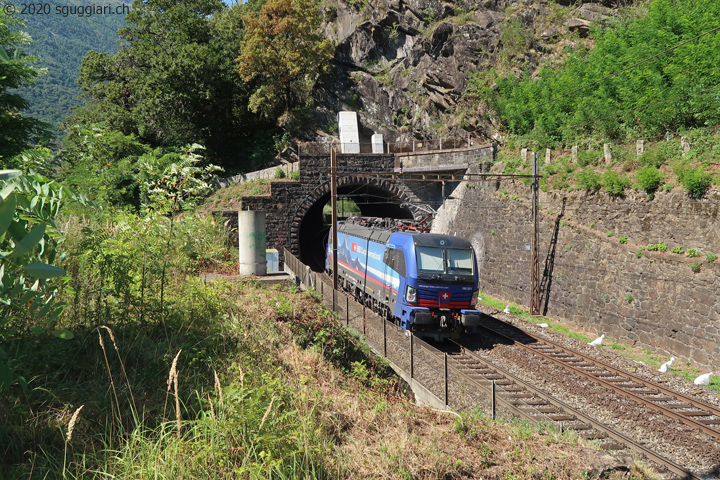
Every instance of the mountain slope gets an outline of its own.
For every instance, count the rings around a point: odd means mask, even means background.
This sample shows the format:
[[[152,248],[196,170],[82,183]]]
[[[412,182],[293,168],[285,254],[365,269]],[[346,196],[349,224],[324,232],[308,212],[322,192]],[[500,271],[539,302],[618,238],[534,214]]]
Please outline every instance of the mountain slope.
[[[70,112],[71,108],[80,104],[79,96],[81,92],[77,80],[81,60],[89,50],[114,53],[118,50],[118,38],[115,32],[125,24],[124,15],[107,13],[85,16],[85,9],[82,16],[70,13],[72,7],[87,7],[95,5],[91,2],[78,0],[48,0],[44,2],[51,6],[50,15],[16,15],[26,24],[23,28],[33,39],[33,44],[27,48],[27,52],[37,57],[36,68],[47,69],[47,73],[39,78],[35,85],[18,90],[30,104],[30,108],[25,114],[41,119],[57,127]],[[113,7],[126,5],[125,11],[129,10],[129,2],[118,2],[112,4]]]

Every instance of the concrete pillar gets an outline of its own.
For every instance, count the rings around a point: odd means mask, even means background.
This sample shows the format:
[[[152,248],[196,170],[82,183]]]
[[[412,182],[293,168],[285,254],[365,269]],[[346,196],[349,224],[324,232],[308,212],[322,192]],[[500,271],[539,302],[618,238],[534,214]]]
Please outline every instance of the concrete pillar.
[[[545,157],[545,163],[546,165],[550,165],[551,163],[551,159],[552,157],[550,148],[546,148]]]
[[[528,160],[528,150],[527,148],[523,148],[522,150],[521,148],[521,159],[524,163],[525,162]]]
[[[239,275],[254,275],[263,276],[267,273],[266,250],[266,236],[265,211],[238,211],[238,239],[239,261]]]
[[[608,143],[607,143],[603,145],[604,151],[604,156],[606,164],[606,165],[610,165],[612,161],[612,157],[611,150],[612,144]]]
[[[645,141],[643,140],[637,140],[636,143],[636,156],[639,157],[644,153],[644,145]]]
[[[681,137],[681,148],[682,156],[686,156],[687,155],[689,151],[691,146],[690,145],[689,139],[686,137]]]
[[[571,159],[573,163],[578,163],[578,151],[579,149],[577,145],[571,147]]]

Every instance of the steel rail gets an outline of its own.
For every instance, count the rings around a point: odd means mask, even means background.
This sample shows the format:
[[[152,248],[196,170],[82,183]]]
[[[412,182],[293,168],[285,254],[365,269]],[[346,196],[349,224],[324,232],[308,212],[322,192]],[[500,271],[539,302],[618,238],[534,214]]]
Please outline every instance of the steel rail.
[[[650,460],[666,468],[674,474],[679,475],[678,479],[687,480],[703,480],[703,477],[696,475],[683,467],[631,439],[625,435],[600,422],[544,392],[512,374],[501,367],[491,364],[493,368],[499,371],[509,379],[556,407],[571,413],[576,416],[580,420],[589,424],[598,431],[603,433],[617,442],[623,444],[628,448],[637,453],[641,454]],[[483,364],[488,364],[488,362],[478,357],[474,352],[470,351],[460,343],[454,342],[461,348],[464,354]]]
[[[521,330],[522,334],[534,339],[536,343],[528,344],[519,341],[510,334],[504,333],[484,324],[482,327],[501,337],[512,341],[522,348],[565,368],[591,379],[615,392],[628,397],[646,406],[678,420],[689,426],[695,428],[716,438],[720,438],[720,431],[696,420],[682,412],[676,411],[672,408],[654,402],[649,398],[621,387],[618,383],[629,383],[633,382],[640,385],[627,388],[637,388],[656,389],[658,392],[651,395],[665,394],[680,402],[686,401],[688,405],[678,405],[674,408],[695,408],[699,410],[707,408],[708,412],[686,412],[698,416],[720,416],[720,411],[704,403],[700,402],[636,376],[591,357],[543,339],[539,339]],[[611,373],[615,376],[627,378],[622,382],[606,380],[599,376],[605,372],[593,373],[541,351],[537,348],[545,344],[559,350],[563,353],[574,356],[583,361]],[[720,424],[720,419],[715,423]],[[519,329],[513,325],[513,329]]]

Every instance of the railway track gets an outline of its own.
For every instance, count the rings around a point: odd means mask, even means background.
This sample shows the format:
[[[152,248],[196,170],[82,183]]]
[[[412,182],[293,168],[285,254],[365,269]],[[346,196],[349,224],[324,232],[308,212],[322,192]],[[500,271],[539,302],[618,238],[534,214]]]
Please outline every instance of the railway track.
[[[574,429],[582,438],[599,441],[606,450],[622,450],[627,449],[641,455],[671,473],[676,479],[691,480],[700,480],[704,477],[699,476],[612,428],[551,396],[499,366],[491,364],[467,349],[461,343],[447,342],[456,344],[457,349],[445,349],[450,361],[463,375],[475,381],[484,383],[493,382],[499,402],[508,406],[510,411],[533,422],[546,421],[553,423],[562,429]]]
[[[553,397],[499,366],[490,363],[474,353],[467,343],[444,342],[446,346],[426,345],[429,354],[441,358],[443,353],[447,354],[448,361],[468,385],[473,384],[481,390],[490,393],[490,385],[494,382],[499,409],[504,413],[508,413],[534,422],[545,421],[553,423],[561,429],[574,429],[581,438],[595,440],[607,450],[628,450],[638,454],[666,471],[666,478],[689,480],[700,480],[706,478],[693,473],[672,460],[636,441],[614,428]],[[599,368],[603,363],[549,341],[537,339],[514,327],[491,317],[483,316],[483,327],[513,343],[564,367],[571,366],[596,381],[600,379],[610,387],[623,387],[639,397],[634,401],[646,404],[642,397],[647,396],[655,399],[655,403],[668,408],[675,418],[686,421],[701,420],[693,423],[694,427],[718,437],[720,433],[715,427],[720,427],[720,412],[716,408],[696,400],[683,397],[674,392],[608,365],[603,369]],[[329,284],[329,280],[321,275],[321,282]],[[331,304],[337,303],[333,294]],[[416,341],[416,354],[419,348]]]
[[[660,385],[619,369],[597,359],[572,350],[546,339],[539,339],[513,326],[489,316],[482,316],[481,327],[525,350],[529,351],[547,361],[561,366],[571,371],[586,377],[618,394],[626,397],[641,405],[680,421],[686,425],[720,440],[720,409],[708,404],[670,390]]]

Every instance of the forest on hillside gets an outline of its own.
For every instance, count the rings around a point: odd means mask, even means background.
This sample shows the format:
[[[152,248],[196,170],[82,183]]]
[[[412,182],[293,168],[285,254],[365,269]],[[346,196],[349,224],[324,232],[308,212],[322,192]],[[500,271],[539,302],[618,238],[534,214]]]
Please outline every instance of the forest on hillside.
[[[32,43],[26,46],[24,51],[36,59],[32,67],[45,70],[33,84],[18,89],[18,93],[26,99],[29,105],[26,114],[50,124],[54,134],[72,109],[82,103],[80,96],[82,92],[77,82],[81,61],[88,51],[115,53],[119,46],[116,31],[125,25],[123,14],[93,14],[86,15],[84,10],[79,13],[62,15],[63,9],[58,13],[57,8],[80,7],[91,6],[88,2],[80,0],[49,0],[43,3],[43,11],[50,14],[15,15],[24,22],[21,27],[32,39]]]

